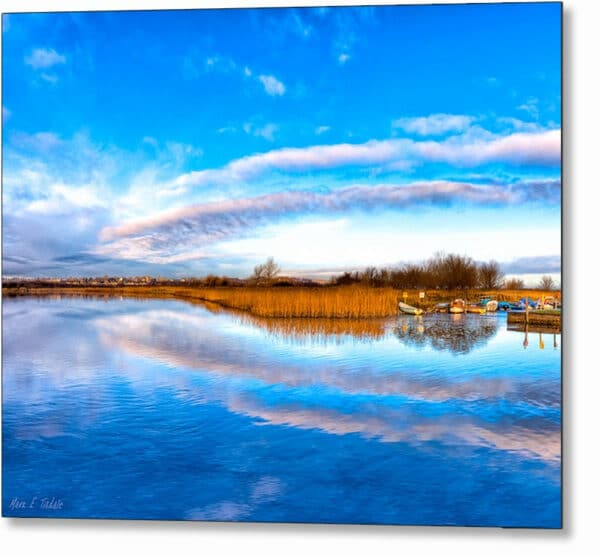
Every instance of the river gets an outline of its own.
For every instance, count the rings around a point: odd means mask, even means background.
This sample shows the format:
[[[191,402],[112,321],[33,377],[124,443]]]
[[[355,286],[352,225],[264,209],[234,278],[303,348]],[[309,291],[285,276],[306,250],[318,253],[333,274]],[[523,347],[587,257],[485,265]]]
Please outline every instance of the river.
[[[155,300],[27,297],[3,301],[3,515],[10,516],[409,524],[532,527],[560,527],[561,523],[561,335],[508,332],[505,314],[406,316],[374,321],[266,320],[178,301]]]

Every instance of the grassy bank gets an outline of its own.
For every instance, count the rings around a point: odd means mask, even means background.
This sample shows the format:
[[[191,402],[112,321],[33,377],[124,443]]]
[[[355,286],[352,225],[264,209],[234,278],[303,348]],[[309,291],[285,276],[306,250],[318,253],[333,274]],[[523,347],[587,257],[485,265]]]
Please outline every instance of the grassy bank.
[[[560,298],[560,292],[544,292],[539,290],[457,291],[427,291],[424,299],[420,299],[417,291],[407,291],[407,298],[403,297],[403,291],[391,288],[376,288],[358,285],[310,288],[296,287],[285,288],[255,287],[229,287],[151,286],[73,287],[2,289],[5,296],[42,295],[78,295],[82,296],[181,299],[189,301],[211,302],[224,307],[238,310],[264,317],[293,318],[329,318],[360,319],[392,316],[398,313],[398,299],[425,309],[433,307],[436,303],[449,301],[459,297],[475,302],[483,296],[492,296],[498,300],[515,301],[526,295],[536,299],[545,294]]]

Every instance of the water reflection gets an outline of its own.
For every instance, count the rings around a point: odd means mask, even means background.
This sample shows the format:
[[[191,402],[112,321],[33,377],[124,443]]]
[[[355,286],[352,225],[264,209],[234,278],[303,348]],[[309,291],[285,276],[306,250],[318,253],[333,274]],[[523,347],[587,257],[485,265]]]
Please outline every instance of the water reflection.
[[[267,318],[246,314],[235,314],[241,323],[252,325],[265,330],[274,336],[281,339],[299,343],[313,344],[342,343],[346,338],[351,337],[360,341],[371,341],[381,339],[385,336],[385,325],[388,320],[382,319],[363,319],[359,320],[349,319],[309,318]]]
[[[220,323],[200,312],[183,313],[165,310],[147,310],[142,313],[117,315],[98,319],[95,323],[101,341],[107,351],[120,351],[151,360],[159,360],[173,367],[185,367],[224,377],[252,378],[267,384],[296,388],[300,387],[325,386],[351,394],[367,394],[381,396],[400,396],[412,399],[442,402],[454,399],[475,400],[525,397],[539,405],[546,403],[557,405],[559,400],[553,387],[541,381],[535,389],[525,380],[494,376],[482,376],[475,373],[459,378],[422,371],[417,364],[411,366],[394,356],[393,351],[370,352],[367,356],[355,347],[346,351],[340,343],[334,348],[317,351],[313,348],[293,350],[264,342],[272,334],[247,334],[247,328],[235,326],[227,328],[225,333]],[[365,345],[368,351],[373,345]]]
[[[78,299],[38,302],[28,299],[4,302],[4,475],[8,496],[48,489],[73,495],[68,516],[165,517],[186,519],[491,524],[506,525],[541,524],[555,526],[560,514],[560,353],[549,348],[523,350],[519,334],[507,332],[501,316],[405,318],[364,322],[292,320],[262,320],[174,301],[103,301]],[[128,505],[115,506],[115,495],[137,499]]]
[[[498,321],[496,315],[442,314],[428,314],[422,317],[402,316],[398,317],[398,326],[393,330],[398,339],[405,343],[417,346],[423,346],[427,345],[437,350],[448,350],[452,352],[465,354],[475,348],[483,345],[493,337],[498,332]]]
[[[522,347],[526,350],[530,344],[530,336],[535,337],[534,344],[536,344],[541,351],[545,348],[545,344],[544,335],[552,335],[552,346],[555,351],[559,347],[558,338],[561,334],[560,331],[551,327],[535,326],[527,324],[512,324],[507,326],[507,330],[523,333]]]

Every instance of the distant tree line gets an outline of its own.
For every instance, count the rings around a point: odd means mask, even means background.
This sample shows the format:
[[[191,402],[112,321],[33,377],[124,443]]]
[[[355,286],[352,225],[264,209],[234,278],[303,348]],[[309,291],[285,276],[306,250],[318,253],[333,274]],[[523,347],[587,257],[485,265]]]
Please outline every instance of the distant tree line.
[[[369,286],[378,287],[388,286],[401,289],[470,289],[474,288],[491,289],[497,289],[503,286],[503,274],[498,263],[493,260],[477,264],[471,257],[455,254],[447,254],[439,253],[422,263],[407,263],[395,268],[381,268],[369,267],[362,271],[346,272],[339,276],[333,278],[334,284],[342,284],[361,283]],[[523,281],[511,280],[510,284],[519,284],[518,288],[524,288]]]
[[[382,268],[368,267],[361,271],[347,272],[331,278],[330,285],[340,285],[359,284],[371,287],[391,287],[399,289],[441,289],[450,290],[479,288],[485,290],[504,289],[515,290],[526,288],[523,280],[516,278],[505,279],[498,262],[494,260],[478,263],[468,256],[453,254],[440,253],[421,263],[406,263],[396,267]],[[7,289],[23,287],[31,288],[42,287],[80,287],[141,285],[148,286],[235,287],[253,286],[290,287],[322,286],[325,284],[308,279],[280,276],[281,269],[271,256],[265,262],[254,267],[253,275],[245,279],[210,274],[205,277],[171,278],[143,276],[134,277],[54,278],[16,279],[3,279],[3,288]],[[547,291],[554,290],[556,286],[551,276],[545,275],[540,278],[537,288]]]

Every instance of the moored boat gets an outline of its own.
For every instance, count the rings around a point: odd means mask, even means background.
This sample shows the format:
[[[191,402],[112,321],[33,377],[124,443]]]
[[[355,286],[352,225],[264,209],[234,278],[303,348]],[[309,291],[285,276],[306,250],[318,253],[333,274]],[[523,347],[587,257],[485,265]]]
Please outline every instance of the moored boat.
[[[406,314],[418,316],[418,315],[422,315],[423,311],[422,309],[411,306],[402,302],[398,302],[399,310]]]
[[[484,307],[488,304],[487,303],[491,301],[493,299],[490,297],[483,297],[482,299],[481,297],[478,303],[480,306]]]
[[[494,312],[498,310],[499,303],[495,300],[490,300],[485,304],[485,308],[487,312]]]
[[[485,314],[487,309],[477,305],[469,305],[465,307],[465,311],[468,313],[481,314]]]
[[[465,311],[466,304],[465,300],[461,299],[456,299],[450,303],[449,312],[452,313],[464,313]]]
[[[555,309],[555,306],[557,303],[554,298],[555,297],[549,296],[546,297],[542,296],[542,297],[537,303],[536,307],[537,309],[548,310]]]

